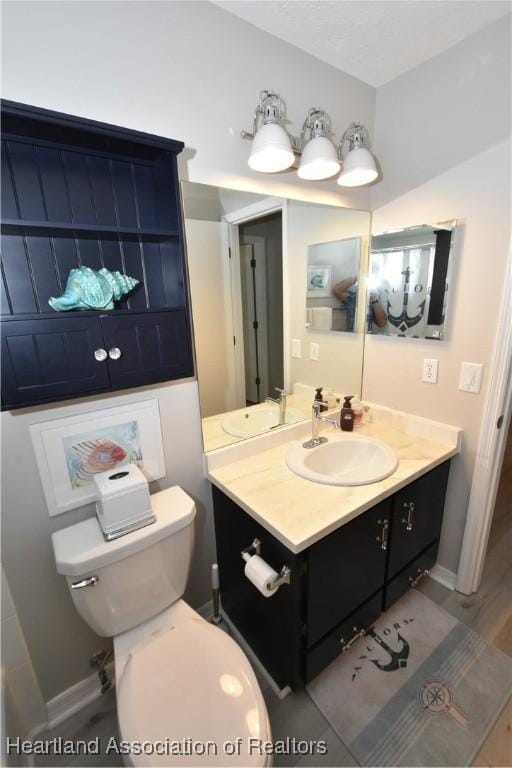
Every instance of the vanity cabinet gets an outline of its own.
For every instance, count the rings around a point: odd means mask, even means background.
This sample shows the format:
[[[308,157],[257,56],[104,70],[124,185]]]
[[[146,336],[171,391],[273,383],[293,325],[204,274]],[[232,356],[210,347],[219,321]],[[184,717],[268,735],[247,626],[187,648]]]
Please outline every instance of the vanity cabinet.
[[[177,157],[183,147],[182,142],[2,100],[2,267],[1,274],[2,352],[2,409],[10,409],[186,377],[194,373],[177,165]],[[82,266],[119,272],[135,277],[140,283],[109,311],[79,310],[56,312],[48,304],[48,299],[63,294],[70,270]]]
[[[213,485],[213,498],[222,608],[228,618],[250,646],[279,686],[298,687],[308,682],[367,631],[381,614],[421,579],[436,562],[450,462],[448,460],[298,554],[293,553],[217,487]],[[256,538],[261,542],[261,555],[278,573],[285,564],[290,570],[290,584],[281,586],[271,598],[263,596],[244,575],[244,561],[241,554]]]

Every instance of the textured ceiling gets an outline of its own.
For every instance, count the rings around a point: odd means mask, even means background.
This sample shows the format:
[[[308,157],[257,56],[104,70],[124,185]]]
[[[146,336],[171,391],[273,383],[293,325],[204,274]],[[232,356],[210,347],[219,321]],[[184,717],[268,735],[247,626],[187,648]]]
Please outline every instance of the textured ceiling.
[[[503,0],[480,0],[476,2],[467,0],[213,0],[217,5],[273,35],[358,78],[373,86],[378,87],[459,42],[488,24],[510,12],[511,3]]]

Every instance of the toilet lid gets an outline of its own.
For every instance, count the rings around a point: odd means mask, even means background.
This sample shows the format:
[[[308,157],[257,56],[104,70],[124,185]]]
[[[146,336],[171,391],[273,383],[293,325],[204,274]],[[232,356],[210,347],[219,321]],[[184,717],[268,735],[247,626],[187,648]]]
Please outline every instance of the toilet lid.
[[[199,618],[192,618],[163,630],[132,649],[117,684],[118,696],[118,714],[122,741],[131,742],[132,750],[138,742],[142,745],[141,754],[130,753],[129,763],[139,766],[162,765],[264,765],[267,761],[257,747],[251,751],[248,747],[258,743],[250,739],[268,740],[270,736],[265,704],[250,664],[238,645],[224,632]],[[235,742],[240,736],[242,741],[239,754],[229,755],[227,742]]]

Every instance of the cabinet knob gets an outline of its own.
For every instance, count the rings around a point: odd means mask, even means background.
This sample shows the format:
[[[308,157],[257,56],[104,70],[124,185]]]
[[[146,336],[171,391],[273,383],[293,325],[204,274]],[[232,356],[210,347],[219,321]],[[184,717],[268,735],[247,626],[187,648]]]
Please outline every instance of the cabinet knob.
[[[102,362],[106,360],[108,355],[107,354],[106,350],[102,348],[99,348],[94,351],[94,356],[97,362]]]
[[[112,347],[109,351],[108,353],[108,357],[112,360],[119,360],[122,355],[120,348],[116,347]]]

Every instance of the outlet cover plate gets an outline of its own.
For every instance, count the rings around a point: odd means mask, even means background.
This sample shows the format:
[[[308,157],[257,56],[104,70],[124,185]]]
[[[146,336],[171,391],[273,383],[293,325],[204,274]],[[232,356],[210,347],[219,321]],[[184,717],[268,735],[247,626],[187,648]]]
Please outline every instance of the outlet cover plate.
[[[292,349],[291,354],[292,358],[294,358],[298,359],[302,358],[301,341],[300,339],[292,339]]]
[[[426,383],[436,384],[438,379],[438,359],[423,359],[423,366],[422,381]]]
[[[313,360],[318,361],[319,359],[319,344],[311,341],[310,346],[310,359]]]

